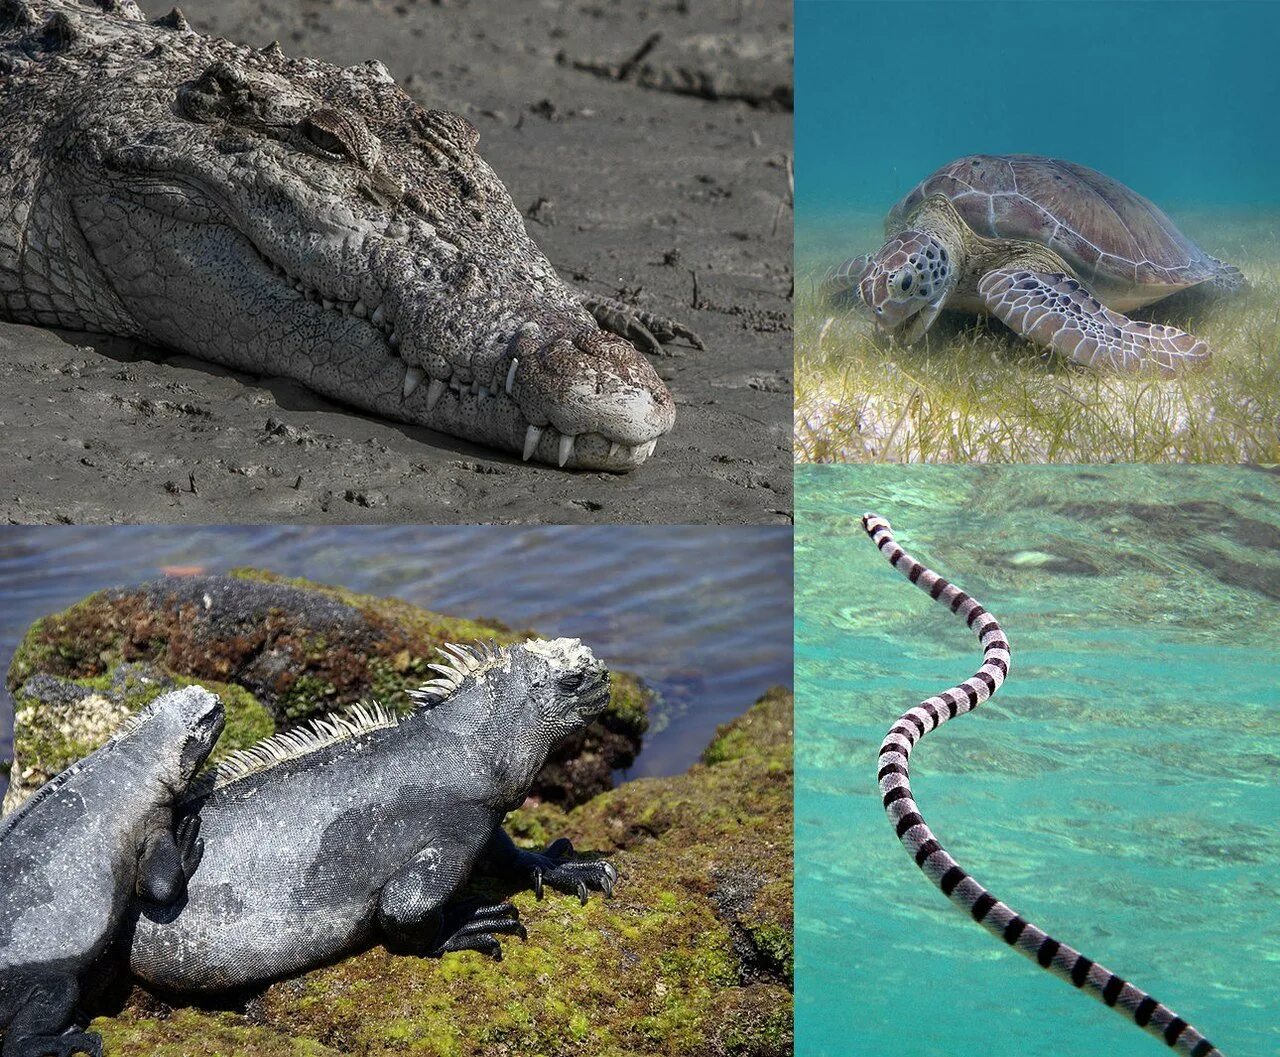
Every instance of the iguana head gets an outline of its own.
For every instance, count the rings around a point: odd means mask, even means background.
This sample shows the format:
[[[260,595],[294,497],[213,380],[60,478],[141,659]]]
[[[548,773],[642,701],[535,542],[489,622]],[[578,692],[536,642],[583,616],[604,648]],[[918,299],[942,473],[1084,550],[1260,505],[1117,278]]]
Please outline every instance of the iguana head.
[[[607,707],[610,691],[609,671],[579,639],[534,639],[518,645],[473,647],[450,645],[441,650],[446,663],[432,665],[441,676],[410,695],[429,709],[430,723],[464,738],[502,779],[504,795],[519,801],[556,746],[585,727]]]
[[[133,716],[117,736],[122,750],[133,762],[140,778],[158,781],[176,794],[181,793],[203,767],[223,730],[225,721],[224,708],[218,697],[199,686],[190,686],[161,695]]]
[[[346,69],[284,56],[277,46],[255,50],[146,24],[112,40],[85,11],[83,38],[65,47],[94,70],[94,88],[71,103],[71,114],[50,134],[48,194],[65,198],[72,223],[37,238],[82,243],[88,252],[67,269],[82,317],[135,332],[163,345],[252,373],[292,377],[334,399],[553,464],[623,471],[640,464],[674,421],[674,400],[649,363],[630,343],[601,331],[536,247],[504,185],[476,151],[478,131],[462,116],[416,104],[377,61]],[[105,290],[77,293],[78,279]]]

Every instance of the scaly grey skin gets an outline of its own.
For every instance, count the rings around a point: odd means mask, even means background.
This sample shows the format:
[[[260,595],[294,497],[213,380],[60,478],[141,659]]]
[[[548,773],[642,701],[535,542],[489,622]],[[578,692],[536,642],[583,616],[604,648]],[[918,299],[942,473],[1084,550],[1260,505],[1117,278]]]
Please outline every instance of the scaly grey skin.
[[[540,895],[543,883],[585,898],[589,887],[611,893],[617,874],[609,863],[565,861],[572,847],[559,841],[542,854],[518,851],[500,828],[505,813],[519,805],[554,746],[599,715],[609,696],[609,673],[578,640],[563,639],[489,648],[448,647],[440,678],[417,693],[421,707],[401,720],[378,707],[362,707],[278,736],[226,761],[193,788],[179,815],[199,813],[207,852],[180,911],[143,910],[136,923],[130,955],[132,973],[164,993],[213,993],[252,986],[331,962],[380,940],[393,951],[429,956],[470,948],[500,958],[499,934],[525,934],[513,905],[474,906],[454,898],[482,857],[533,885]]]
[[[0,0],[0,315],[9,320],[135,337],[243,371],[292,377],[332,399],[561,466],[626,471],[642,463],[674,422],[674,401],[653,368],[628,340],[604,331],[533,243],[503,184],[476,152],[477,132],[463,117],[415,104],[377,61],[345,69],[197,35],[178,12],[148,24],[132,0]],[[698,338],[681,326],[605,300],[588,305],[610,327],[654,350],[658,338]]]
[[[0,1030],[4,1031],[3,1057],[41,1057],[48,1054],[101,1053],[101,1040],[93,1033],[71,1030],[82,978],[112,942],[135,896],[157,907],[180,899],[202,856],[198,816],[188,811],[173,829],[173,806],[205,763],[224,726],[223,708],[217,697],[199,687],[187,687],[161,696],[135,716],[106,744],[47,783],[21,807],[0,821]]]

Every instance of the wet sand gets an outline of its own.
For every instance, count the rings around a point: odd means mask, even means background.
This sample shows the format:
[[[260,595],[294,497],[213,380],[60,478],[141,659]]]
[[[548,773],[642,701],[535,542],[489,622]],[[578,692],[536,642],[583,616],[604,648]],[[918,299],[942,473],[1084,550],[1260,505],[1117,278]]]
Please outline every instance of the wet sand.
[[[567,280],[590,293],[636,295],[641,305],[692,325],[708,344],[705,352],[676,346],[656,365],[677,399],[678,421],[646,466],[627,476],[556,471],[422,428],[368,416],[317,397],[292,380],[252,377],[131,343],[0,323],[0,424],[9,457],[0,473],[0,518],[21,522],[159,521],[170,522],[338,521],[748,523],[789,521],[791,508],[791,410],[790,5],[783,0],[642,5],[577,2],[282,0],[264,3],[234,0],[201,5],[185,12],[196,28],[257,46],[278,39],[286,52],[347,64],[378,57],[420,102],[461,112],[481,130],[480,149],[526,214],[530,232]],[[154,17],[168,8],[150,0],[142,6]]]

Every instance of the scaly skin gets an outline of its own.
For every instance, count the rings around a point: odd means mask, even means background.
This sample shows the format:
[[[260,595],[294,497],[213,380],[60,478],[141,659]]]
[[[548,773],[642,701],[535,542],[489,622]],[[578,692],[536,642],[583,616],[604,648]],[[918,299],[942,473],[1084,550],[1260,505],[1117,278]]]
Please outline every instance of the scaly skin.
[[[416,105],[377,61],[345,69],[195,34],[178,12],[149,25],[131,0],[0,0],[0,315],[14,321],[136,337],[244,371],[292,377],[332,399],[561,466],[626,471],[642,463],[674,421],[673,398],[646,359],[626,339],[604,332],[534,244],[502,183],[476,151],[477,132],[463,117]],[[604,302],[592,305],[609,326],[647,343],[681,330]]]
[[[478,861],[486,859],[542,892],[543,883],[585,899],[588,887],[611,893],[617,874],[607,862],[566,860],[573,848],[560,840],[541,854],[517,850],[500,828],[505,813],[522,803],[535,776],[557,744],[592,721],[608,700],[608,672],[579,641],[562,639],[492,649],[451,647],[441,678],[418,693],[421,708],[401,719],[377,709],[360,708],[305,730],[288,732],[226,762],[194,788],[179,814],[199,813],[207,851],[180,912],[143,911],[137,922],[129,958],[133,973],[164,993],[201,994],[249,987],[333,961],[378,941],[396,951],[431,957],[469,948],[500,958],[499,934],[524,935],[511,904],[480,907],[456,899]]]
[[[4,1031],[3,1057],[39,1057],[44,1054],[101,1053],[97,1035],[69,1030],[79,995],[80,980],[110,945],[135,895],[152,905],[168,905],[182,895],[202,856],[197,817],[189,812],[173,831],[173,805],[205,762],[223,728],[223,710],[218,698],[197,686],[164,694],[131,720],[111,741],[46,784],[19,809],[0,820],[0,1031]]]

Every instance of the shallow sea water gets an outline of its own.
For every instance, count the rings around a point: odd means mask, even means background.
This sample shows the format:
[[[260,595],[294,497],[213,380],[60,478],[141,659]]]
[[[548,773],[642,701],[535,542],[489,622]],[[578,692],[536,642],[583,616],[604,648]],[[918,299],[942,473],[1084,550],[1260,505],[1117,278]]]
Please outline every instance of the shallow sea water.
[[[930,734],[913,756],[913,785],[925,818],[963,867],[1026,917],[1157,996],[1205,1032],[1229,1057],[1280,1053],[1280,683],[1275,632],[1280,628],[1280,475],[1253,469],[1120,466],[1107,468],[804,467],[797,473],[797,1052],[809,1057],[1050,1057],[1140,1057],[1166,1051],[1159,1042],[1010,951],[954,908],[920,873],[893,835],[876,792],[876,751],[899,713],[973,673],[981,653],[968,628],[894,571],[865,536],[858,519],[868,509],[889,517],[904,548],[976,596],[1003,624],[1014,651],[1011,677],[993,701]]]
[[[581,527],[215,527],[0,528],[0,664],[7,670],[14,648],[32,622],[101,589],[157,578],[166,567],[196,567],[209,574],[247,565],[383,596],[393,596],[453,616],[495,618],[517,628],[534,627],[543,634],[581,637],[610,667],[639,674],[660,696],[640,758],[622,778],[678,773],[690,767],[711,739],[717,726],[741,714],[771,685],[791,685],[792,575],[789,530],[771,527],[748,529]],[[9,757],[12,708],[6,692],[0,700],[0,760]]]

